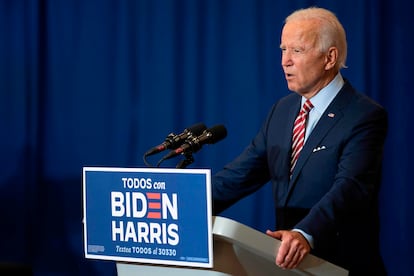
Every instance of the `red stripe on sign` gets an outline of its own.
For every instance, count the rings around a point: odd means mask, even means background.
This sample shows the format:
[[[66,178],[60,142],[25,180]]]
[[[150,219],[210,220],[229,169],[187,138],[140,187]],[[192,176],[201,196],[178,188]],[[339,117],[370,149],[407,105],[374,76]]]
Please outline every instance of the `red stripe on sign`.
[[[147,217],[147,218],[154,219],[160,219],[161,217],[161,213],[159,212],[148,212]]]
[[[149,209],[161,209],[161,203],[155,202],[149,202],[148,205]]]
[[[150,199],[160,199],[160,193],[146,193],[147,198]]]

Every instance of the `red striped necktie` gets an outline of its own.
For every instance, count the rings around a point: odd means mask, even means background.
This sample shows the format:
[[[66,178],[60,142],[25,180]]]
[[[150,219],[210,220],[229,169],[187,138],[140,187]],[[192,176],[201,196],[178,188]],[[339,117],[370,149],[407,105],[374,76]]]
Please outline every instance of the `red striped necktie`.
[[[303,104],[303,105],[294,123],[292,142],[291,170],[290,171],[292,175],[292,173],[304,144],[305,137],[306,121],[307,123],[308,114],[313,107],[313,106],[309,99]]]

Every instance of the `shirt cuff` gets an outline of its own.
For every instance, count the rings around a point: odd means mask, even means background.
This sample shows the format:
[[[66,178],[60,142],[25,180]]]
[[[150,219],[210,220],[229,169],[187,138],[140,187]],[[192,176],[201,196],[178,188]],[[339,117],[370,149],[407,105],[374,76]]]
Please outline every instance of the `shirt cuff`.
[[[298,229],[294,229],[291,231],[295,231],[301,233],[308,242],[310,246],[313,250],[314,247],[314,244],[313,237],[302,230]]]

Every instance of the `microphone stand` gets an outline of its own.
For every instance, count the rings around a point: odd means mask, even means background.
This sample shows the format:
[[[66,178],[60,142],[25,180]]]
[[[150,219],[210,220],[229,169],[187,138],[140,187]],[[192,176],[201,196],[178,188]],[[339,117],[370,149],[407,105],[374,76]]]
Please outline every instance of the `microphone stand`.
[[[185,168],[189,165],[194,162],[194,158],[193,157],[192,152],[189,152],[184,154],[185,158],[185,159],[182,160],[177,164],[176,168]]]
[[[152,168],[150,167],[154,167],[147,161],[147,156],[149,155],[145,154],[144,153],[143,160],[146,166]]]

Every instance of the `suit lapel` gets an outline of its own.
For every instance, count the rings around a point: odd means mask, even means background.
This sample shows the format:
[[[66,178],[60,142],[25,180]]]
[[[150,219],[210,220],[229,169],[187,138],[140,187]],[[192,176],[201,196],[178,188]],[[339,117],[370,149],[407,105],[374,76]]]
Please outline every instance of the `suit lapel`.
[[[330,130],[344,115],[342,111],[344,107],[349,101],[352,95],[352,88],[346,84],[337,95],[321,117],[310,135],[307,140],[301,152],[296,164],[290,181],[289,190],[289,194],[290,194],[295,185],[298,176],[303,167],[315,148],[319,147],[323,138],[327,135]]]
[[[332,127],[342,118],[343,114],[338,110],[331,109],[332,111],[327,113],[322,116],[312,132],[308,138],[301,152],[296,164],[294,171],[292,175],[291,182],[294,182],[299,173],[309,157],[312,154],[313,150],[319,146],[321,141],[327,134]],[[334,116],[328,116],[328,114],[333,114]]]

